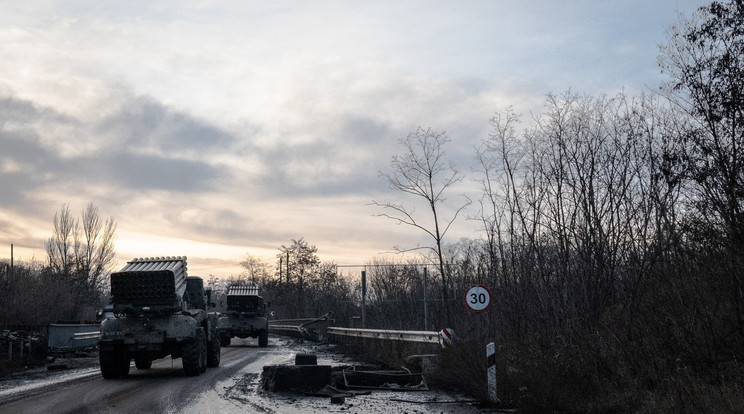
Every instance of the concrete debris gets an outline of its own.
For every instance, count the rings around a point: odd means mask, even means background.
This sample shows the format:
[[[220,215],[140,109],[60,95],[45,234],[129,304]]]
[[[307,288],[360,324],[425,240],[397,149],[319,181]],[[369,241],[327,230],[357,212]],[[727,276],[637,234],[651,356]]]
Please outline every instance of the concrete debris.
[[[268,391],[291,391],[310,392],[319,390],[330,383],[332,369],[330,365],[271,365],[263,367],[262,378],[262,388]]]
[[[295,365],[317,365],[317,355],[315,354],[303,353],[298,353],[295,357]]]
[[[361,370],[353,367],[342,371],[345,387],[350,389],[354,388],[407,391],[418,391],[429,390],[425,382],[422,373],[415,373],[408,370]]]
[[[305,393],[306,396],[325,397],[343,396],[344,397],[354,397],[358,395],[367,395],[371,394],[371,391],[345,390],[341,390],[331,385],[327,385],[319,390],[315,392],[311,392]]]

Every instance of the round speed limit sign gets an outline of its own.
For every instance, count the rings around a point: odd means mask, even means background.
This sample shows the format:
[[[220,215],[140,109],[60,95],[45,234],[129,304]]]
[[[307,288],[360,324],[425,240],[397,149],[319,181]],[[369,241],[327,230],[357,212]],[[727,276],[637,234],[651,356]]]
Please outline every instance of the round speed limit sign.
[[[488,308],[490,304],[491,299],[491,295],[489,290],[485,286],[481,285],[477,285],[470,288],[466,293],[465,300],[468,307],[472,310],[478,312],[482,311]]]

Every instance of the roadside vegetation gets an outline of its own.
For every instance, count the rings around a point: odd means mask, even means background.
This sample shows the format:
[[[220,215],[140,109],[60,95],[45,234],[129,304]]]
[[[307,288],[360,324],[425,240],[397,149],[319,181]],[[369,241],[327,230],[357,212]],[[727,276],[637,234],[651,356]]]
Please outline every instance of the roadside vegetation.
[[[712,3],[669,28],[667,43],[660,48],[659,66],[669,80],[657,90],[641,95],[588,96],[572,92],[547,96],[543,112],[529,122],[509,108],[498,111],[490,121],[492,131],[475,153],[479,169],[463,175],[446,159],[447,134],[421,128],[402,140],[402,152],[382,175],[403,197],[398,201],[371,202],[381,216],[428,235],[429,245],[396,248],[402,252],[420,251],[420,256],[394,263],[371,261],[367,265],[366,328],[426,330],[454,329],[459,342],[442,352],[438,382],[458,387],[485,401],[485,344],[495,341],[500,400],[504,406],[536,412],[744,412],[744,83],[744,2],[735,0]],[[0,266],[0,290],[4,294],[0,323],[43,324],[59,318],[82,320],[104,302],[108,244],[82,243],[92,237],[63,208],[48,246],[49,262]],[[248,254],[243,273],[226,280],[211,277],[207,282],[218,294],[227,283],[240,282],[258,285],[276,319],[319,317],[331,311],[339,326],[357,325],[362,311],[360,278],[318,258],[317,248],[301,238],[279,248],[275,263],[264,263]],[[490,288],[493,305],[483,313],[469,312],[463,304],[465,291],[478,283]],[[462,241],[446,239],[447,230],[454,220],[475,220],[482,224],[482,232]],[[472,199],[449,194],[462,179],[475,179],[482,189],[474,201],[478,214],[461,215]],[[96,230],[106,236],[116,227],[110,219]],[[409,202],[424,201],[429,209],[416,211]],[[81,222],[98,216],[91,204]]]
[[[61,321],[78,322],[95,320],[96,311],[107,299],[107,277],[115,258],[114,248],[116,224],[113,218],[103,219],[94,204],[90,203],[81,213],[80,218],[74,217],[68,204],[64,204],[54,218],[52,236],[46,241],[47,260],[43,262],[36,260],[11,264],[8,260],[0,262],[0,289],[3,299],[0,309],[0,324],[27,325],[41,325]]]

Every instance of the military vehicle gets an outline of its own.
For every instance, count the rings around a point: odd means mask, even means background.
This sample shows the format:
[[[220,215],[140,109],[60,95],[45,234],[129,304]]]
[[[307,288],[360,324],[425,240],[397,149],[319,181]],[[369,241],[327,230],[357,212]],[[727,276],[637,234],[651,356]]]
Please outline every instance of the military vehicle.
[[[153,258],[136,258],[128,263],[119,271],[111,274],[111,301],[113,316],[102,320],[99,342],[100,365],[102,376],[107,379],[128,375],[132,358],[137,369],[150,369],[153,360],[169,356],[182,359],[184,373],[189,376],[195,376],[205,371],[207,367],[218,367],[220,362],[220,349],[217,314],[209,313],[211,290],[205,292],[202,278],[187,275],[187,257],[157,257]]]
[[[258,338],[258,345],[265,348],[268,344],[268,319],[265,314],[266,308],[263,298],[258,295],[258,288],[254,286],[238,285],[230,285],[226,295],[227,309],[219,318],[220,343],[224,346],[229,346],[232,337],[247,338]]]

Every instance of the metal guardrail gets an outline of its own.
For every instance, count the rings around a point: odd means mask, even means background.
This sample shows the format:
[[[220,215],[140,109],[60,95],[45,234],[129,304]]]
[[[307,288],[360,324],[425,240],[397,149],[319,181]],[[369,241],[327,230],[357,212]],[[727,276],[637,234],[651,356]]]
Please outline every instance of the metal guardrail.
[[[335,327],[331,326],[326,328],[326,334],[339,336],[361,338],[385,340],[393,340],[418,343],[438,344],[442,344],[442,339],[439,333],[435,331],[419,331],[397,330],[369,329],[349,328]],[[274,332],[294,336],[309,337],[306,327],[316,323],[325,321],[334,322],[330,318],[324,316],[320,318],[273,320],[269,320],[269,329]]]
[[[100,331],[90,331],[92,332],[74,333],[73,336],[73,340],[81,340],[98,339],[99,335],[100,335]]]
[[[296,325],[280,325],[270,324],[268,328],[272,331],[286,331],[296,333],[302,333],[302,329],[300,326]]]
[[[290,319],[269,319],[269,326],[302,326],[310,323],[327,320],[327,317],[322,317],[318,318],[312,318]]]
[[[307,339],[318,339],[319,335],[318,330],[319,326],[315,324],[329,323],[329,324],[333,324],[334,320],[326,315],[319,318],[292,319],[276,320],[269,320],[269,331],[277,334],[304,338]],[[325,325],[320,326],[324,332]]]
[[[48,327],[48,349],[53,353],[75,352],[92,348],[96,346],[99,338],[100,324],[50,324]]]
[[[423,343],[440,344],[440,338],[438,332],[432,331],[415,331],[393,330],[367,329],[344,328],[336,327],[329,327],[326,332],[330,335],[387,340],[396,340],[401,341]]]

